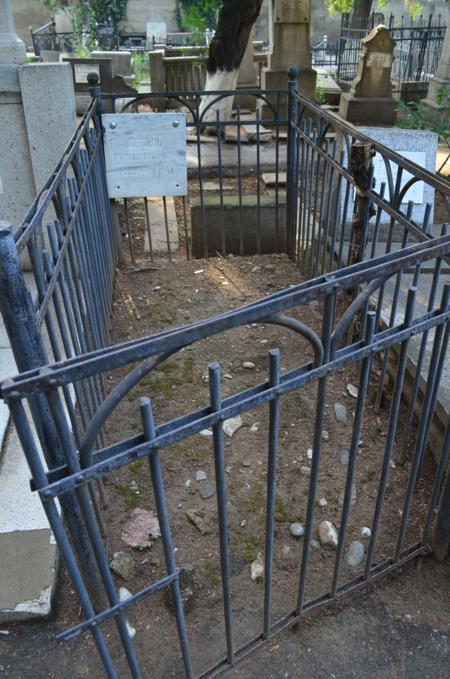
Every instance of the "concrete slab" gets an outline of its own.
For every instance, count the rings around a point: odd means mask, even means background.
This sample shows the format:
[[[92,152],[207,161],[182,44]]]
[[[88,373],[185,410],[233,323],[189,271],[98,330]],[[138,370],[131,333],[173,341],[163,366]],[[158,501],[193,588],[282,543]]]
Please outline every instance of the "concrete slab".
[[[162,197],[148,197],[149,217],[153,252],[168,252],[167,235],[164,208],[164,202]],[[176,252],[179,246],[178,230],[178,226],[175,208],[174,200],[171,196],[166,198],[167,216],[167,227],[171,251]],[[146,228],[144,246],[145,252],[150,252],[150,247],[148,231]]]
[[[29,485],[30,473],[16,431],[11,427],[6,440],[0,470],[1,491],[0,496],[0,620],[21,620],[36,616],[49,615],[51,608],[51,598],[56,580],[57,550],[48,522],[37,493],[32,493]]]
[[[287,179],[287,172],[279,172],[278,175],[274,172],[263,172],[261,177],[265,185],[269,187],[273,187],[277,185],[276,184],[285,186]]]

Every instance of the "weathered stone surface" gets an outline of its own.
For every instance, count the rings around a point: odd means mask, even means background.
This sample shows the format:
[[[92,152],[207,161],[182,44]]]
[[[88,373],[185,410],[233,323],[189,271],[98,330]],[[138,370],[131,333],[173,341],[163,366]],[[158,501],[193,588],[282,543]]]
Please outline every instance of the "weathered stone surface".
[[[346,557],[348,566],[352,567],[356,567],[361,564],[364,559],[365,550],[364,546],[361,542],[357,541],[353,541],[350,546],[349,550]]]
[[[243,571],[245,567],[245,561],[243,557],[230,553],[229,558],[230,572],[231,576],[236,576],[240,575]]]
[[[202,481],[207,479],[207,475],[205,471],[201,470],[200,470],[196,472],[196,481]]]
[[[207,499],[212,497],[216,494],[216,489],[214,484],[206,484],[199,490],[200,494],[203,499]]]
[[[253,362],[249,361],[244,361],[242,364],[242,368],[250,370],[255,369],[255,365]]]
[[[361,40],[362,48],[359,59],[357,74],[351,85],[350,93],[342,94],[339,111],[339,115],[352,122],[361,124],[365,123],[386,124],[396,121],[395,102],[392,96],[391,71],[393,62],[394,42],[388,29],[384,26],[378,24],[366,37]]]
[[[135,568],[133,559],[131,555],[126,552],[122,551],[117,551],[113,556],[113,558],[110,563],[110,567],[112,571],[127,581],[133,579],[135,575]]]
[[[338,536],[337,531],[333,523],[327,520],[320,522],[318,529],[318,535],[321,546],[332,549],[336,549],[338,542]]]
[[[349,394],[351,396],[356,399],[358,395],[358,390],[356,386],[350,383],[348,383],[346,387],[347,391]]]
[[[186,510],[186,515],[189,521],[198,529],[200,533],[205,535],[209,533],[210,531],[206,524],[204,517],[204,512],[201,510],[191,509]]]
[[[334,406],[334,410],[335,416],[337,421],[342,424],[346,424],[347,422],[347,410],[345,406],[339,403],[335,403]]]
[[[340,452],[339,459],[340,463],[344,465],[348,465],[350,455],[350,451],[346,450],[344,450]]]

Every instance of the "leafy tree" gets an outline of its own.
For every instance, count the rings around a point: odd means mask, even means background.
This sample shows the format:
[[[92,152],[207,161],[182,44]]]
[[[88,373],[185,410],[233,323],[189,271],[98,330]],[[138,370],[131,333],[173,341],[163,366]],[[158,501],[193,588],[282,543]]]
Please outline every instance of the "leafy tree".
[[[219,9],[221,4],[220,0],[177,0],[176,5],[176,14],[179,26],[187,30],[191,30],[203,33],[207,30],[213,30],[216,28]]]

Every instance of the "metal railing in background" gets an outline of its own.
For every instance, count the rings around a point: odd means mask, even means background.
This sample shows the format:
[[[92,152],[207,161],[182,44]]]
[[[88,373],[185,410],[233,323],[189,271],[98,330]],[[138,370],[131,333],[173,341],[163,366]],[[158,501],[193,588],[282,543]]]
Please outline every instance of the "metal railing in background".
[[[427,19],[421,16],[416,19],[402,16],[398,23],[392,13],[384,25],[388,27],[395,42],[392,76],[394,95],[402,92],[401,84],[407,82],[418,82],[427,83],[436,71],[442,49],[446,26],[444,19],[441,15],[436,16],[430,15]],[[375,25],[385,22],[381,14],[372,14],[366,22],[355,26],[350,24],[350,15],[343,13],[338,46],[337,73],[337,82],[344,90],[348,90],[352,81],[356,75],[361,47],[361,39],[365,37]]]

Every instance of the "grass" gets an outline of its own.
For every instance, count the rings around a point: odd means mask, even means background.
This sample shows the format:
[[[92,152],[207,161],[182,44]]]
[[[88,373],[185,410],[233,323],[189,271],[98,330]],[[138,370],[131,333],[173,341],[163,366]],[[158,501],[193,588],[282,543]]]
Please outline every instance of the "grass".
[[[121,482],[117,483],[115,487],[118,494],[123,498],[126,509],[129,511],[139,506],[140,496],[137,494],[136,489],[132,488],[127,482]]]

